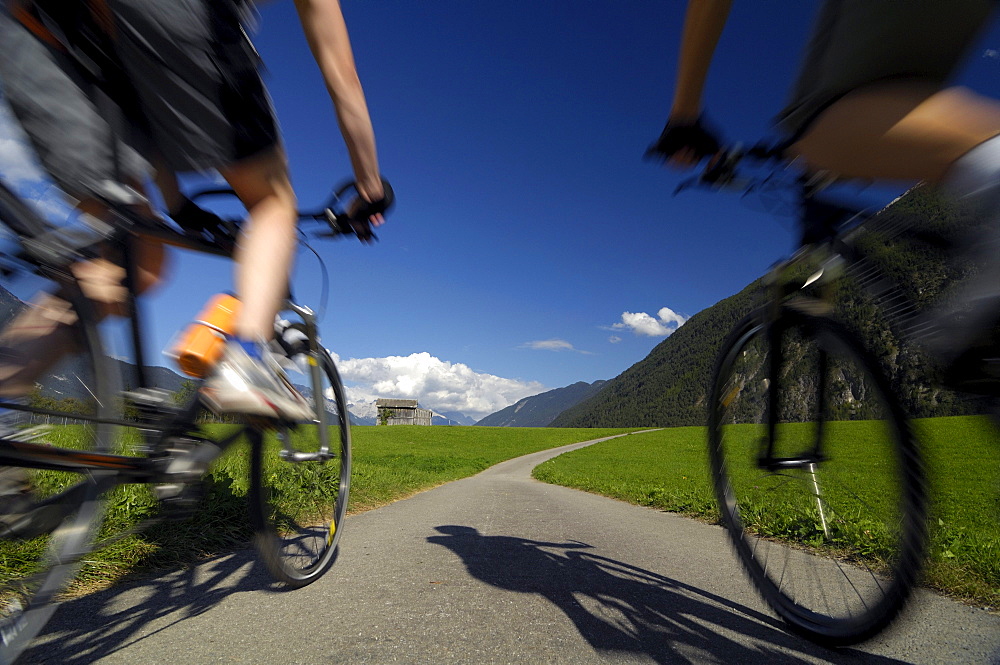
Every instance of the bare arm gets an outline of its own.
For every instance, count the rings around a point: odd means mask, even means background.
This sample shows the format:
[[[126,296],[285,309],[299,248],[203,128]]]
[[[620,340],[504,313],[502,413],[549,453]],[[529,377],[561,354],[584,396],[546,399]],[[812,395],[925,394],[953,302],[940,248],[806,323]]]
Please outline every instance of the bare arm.
[[[646,158],[667,163],[682,168],[690,167],[700,162],[703,158],[715,155],[719,149],[718,138],[701,122],[702,108],[702,96],[710,64],[730,10],[732,0],[689,0],[685,20],[678,61],[677,79],[670,114],[661,135],[645,152]]]
[[[368,201],[377,201],[384,197],[377,157],[374,133],[362,87],[357,73],[346,25],[338,0],[294,0],[309,45],[323,76],[336,111],[340,128],[348,149],[360,195]]]
[[[712,57],[726,22],[731,6],[731,0],[690,0],[687,9],[680,51],[676,86],[670,116],[672,122],[678,123],[695,121],[701,114],[702,109],[701,105],[702,95]]]

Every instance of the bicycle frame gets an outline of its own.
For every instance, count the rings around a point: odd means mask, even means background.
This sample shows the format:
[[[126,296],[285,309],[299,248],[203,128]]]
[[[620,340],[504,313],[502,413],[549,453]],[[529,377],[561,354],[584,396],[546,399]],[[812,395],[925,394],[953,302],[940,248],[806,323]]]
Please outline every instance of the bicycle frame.
[[[6,465],[34,469],[85,473],[99,480],[99,490],[103,491],[119,484],[138,483],[183,483],[197,480],[211,461],[244,435],[255,430],[245,424],[234,433],[218,441],[202,440],[189,459],[195,463],[193,472],[170,469],[171,456],[140,457],[59,448],[48,445],[0,439],[0,466]],[[121,220],[120,242],[125,270],[126,299],[124,317],[127,321],[139,391],[150,388],[144,340],[144,321],[134,287],[138,270],[133,246],[141,237],[152,238],[178,248],[230,258],[232,253],[217,245],[183,235],[164,224],[155,224],[126,210],[112,207],[112,211]],[[189,404],[159,422],[142,422],[143,431],[156,433],[160,441],[172,435],[192,439],[189,429],[201,407],[196,394]],[[320,420],[320,450],[309,454],[295,450],[285,432],[278,432],[283,445],[281,457],[292,462],[325,461],[336,456],[331,452],[326,409],[322,407],[323,395],[314,395]],[[320,383],[320,368],[315,360],[318,350],[318,330],[316,316],[310,308],[294,303],[290,295],[283,308],[301,317],[310,344],[309,371],[314,383]],[[73,494],[88,481],[83,481],[42,502],[38,506],[61,504],[71,507]],[[137,422],[78,414],[73,419],[108,426],[135,427]],[[12,403],[4,403],[4,408],[55,416],[65,414]],[[305,212],[302,217],[329,219],[329,212]],[[251,445],[260,445],[260,436],[252,436]],[[213,190],[207,194],[224,193]],[[110,473],[93,475],[101,471]]]
[[[171,468],[171,456],[131,456],[55,447],[50,445],[0,439],[0,466],[14,466],[31,469],[81,473],[87,478],[38,503],[33,512],[60,507],[60,519],[76,509],[76,498],[86,488],[104,492],[118,485],[134,483],[183,483],[198,480],[209,463],[250,430],[242,425],[238,431],[218,441],[202,440],[191,454],[185,469]],[[133,286],[137,272],[134,247],[139,235],[124,230],[120,241],[125,267],[125,285],[128,293],[124,316],[128,321],[139,389],[149,388],[141,311]],[[171,435],[185,436],[194,441],[188,432],[180,431],[177,426],[191,424],[200,406],[196,396],[186,407],[178,410],[162,422],[142,422],[143,431],[156,432],[160,441]],[[175,232],[165,226],[157,228],[142,223],[142,235],[155,237],[168,244],[199,252],[223,255],[227,253],[207,243],[199,242]],[[77,413],[75,420],[108,426],[135,427],[136,422]],[[54,416],[65,415],[57,412],[4,402],[5,408]],[[136,219],[118,209],[115,214],[127,217],[134,227]]]
[[[788,259],[777,264],[765,278],[767,297],[766,337],[773,354],[768,379],[771,385],[781,385],[780,369],[783,361],[781,339],[784,330],[778,327],[780,306],[786,305],[817,316],[831,316],[834,310],[831,288],[843,275],[845,263],[855,256],[850,247],[839,239],[840,227],[858,217],[858,211],[817,199],[814,191],[806,182],[799,182],[802,211],[800,218],[800,248]],[[775,472],[785,469],[810,469],[827,459],[822,448],[825,418],[818,419],[811,449],[794,456],[777,456],[774,451],[780,417],[777,395],[773,391],[768,403],[768,435],[761,440],[756,462],[759,469]],[[825,350],[819,350],[818,373],[823,376],[827,375],[828,359]],[[826,387],[822,382],[818,387],[818,404],[826,404]],[[806,278],[801,276],[802,270],[816,267]]]

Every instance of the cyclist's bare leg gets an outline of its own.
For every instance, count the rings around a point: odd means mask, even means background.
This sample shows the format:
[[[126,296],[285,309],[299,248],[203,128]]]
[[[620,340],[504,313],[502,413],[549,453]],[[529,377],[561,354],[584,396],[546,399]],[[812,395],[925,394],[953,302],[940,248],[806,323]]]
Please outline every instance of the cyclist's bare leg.
[[[201,398],[208,407],[219,413],[236,413],[267,418],[277,417],[295,422],[309,421],[315,417],[313,406],[292,387],[278,365],[259,343],[273,338],[275,316],[288,293],[288,278],[296,244],[296,203],[289,179],[283,150],[276,149],[220,171],[250,213],[235,252],[237,294],[243,303],[236,320],[236,338],[227,344],[223,355],[201,390]]]
[[[236,252],[236,288],[243,304],[236,323],[236,334],[243,339],[270,339],[273,335],[274,317],[288,293],[288,279],[297,241],[296,230],[297,221],[296,200],[289,178],[284,152],[279,149],[275,150],[220,171],[249,212]]]
[[[868,86],[843,97],[825,110],[791,148],[792,152],[803,157],[812,168],[828,170],[845,177],[908,180],[940,181],[953,163],[973,148],[1000,133],[1000,103],[960,88],[938,89],[928,84],[901,82]]]
[[[72,328],[77,318],[67,302],[52,295],[45,295],[25,308],[20,315],[5,328],[0,338],[0,398],[14,398],[23,396],[33,388],[35,379],[39,377],[65,354],[74,348]]]

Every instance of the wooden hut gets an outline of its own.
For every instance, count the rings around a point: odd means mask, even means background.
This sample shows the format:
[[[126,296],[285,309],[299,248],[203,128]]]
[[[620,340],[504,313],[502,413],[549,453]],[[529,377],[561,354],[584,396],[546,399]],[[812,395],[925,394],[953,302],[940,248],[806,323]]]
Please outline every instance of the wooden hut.
[[[431,425],[432,414],[430,410],[418,408],[417,400],[380,398],[376,400],[377,414],[376,425]]]

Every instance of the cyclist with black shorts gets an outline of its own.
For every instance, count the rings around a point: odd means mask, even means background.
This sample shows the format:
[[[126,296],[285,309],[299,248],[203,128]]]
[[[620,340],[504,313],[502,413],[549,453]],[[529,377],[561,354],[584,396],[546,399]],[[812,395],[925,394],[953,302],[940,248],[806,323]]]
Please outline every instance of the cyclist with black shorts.
[[[312,418],[312,408],[287,380],[265,347],[273,335],[275,315],[288,293],[288,278],[296,244],[296,203],[274,112],[259,73],[260,62],[243,26],[253,4],[248,0],[0,0],[0,82],[4,95],[47,173],[82,213],[110,220],[108,200],[152,215],[142,184],[154,178],[167,206],[180,224],[209,225],[218,220],[182,197],[174,173],[215,169],[226,179],[250,214],[235,243],[235,290],[242,303],[232,339],[202,389],[202,400],[216,412],[292,421]],[[359,197],[355,210],[375,225],[381,224],[386,201],[377,160],[374,134],[338,0],[295,0],[303,31],[326,83],[352,163]],[[24,309],[0,336],[0,396],[10,399],[25,395],[40,375],[73,347],[64,302],[54,293]],[[70,266],[84,292],[106,316],[120,311],[125,301],[125,269],[110,246],[96,257]],[[0,468],[0,523],[14,519],[30,503],[26,476],[21,469]],[[165,252],[159,242],[136,242],[138,273],[132,287],[140,293],[158,282]]]
[[[937,332],[926,343],[949,367],[946,374],[949,385],[961,389],[990,392],[1000,384],[1000,195],[1000,102],[948,83],[994,8],[992,0],[911,0],[907,2],[873,2],[869,0],[827,0],[822,6],[789,101],[778,117],[778,126],[788,136],[788,155],[800,158],[810,170],[827,172],[838,177],[931,182],[990,222],[990,229],[968,252],[987,266],[963,291],[956,309],[935,316]],[[712,57],[729,12],[731,0],[689,0],[681,46],[677,82],[666,128],[646,154],[685,168],[719,152],[719,140],[702,120],[702,94]]]
[[[265,350],[278,308],[288,293],[288,278],[296,243],[296,203],[272,106],[259,74],[259,59],[243,28],[251,3],[241,0],[0,0],[0,79],[6,97],[47,172],[83,211],[101,217],[101,200],[128,201],[130,197],[141,207],[146,199],[129,193],[152,174],[178,221],[209,216],[179,194],[174,172],[216,170],[225,178],[250,213],[235,247],[235,290],[242,304],[236,323],[236,334],[202,391],[206,403],[217,411],[270,418],[301,419],[312,413],[307,402],[285,381]],[[338,0],[295,0],[304,33],[324,77],[352,161],[359,192],[374,224],[382,223],[379,203],[385,200],[371,123]],[[0,366],[0,395],[26,391],[45,365],[55,361],[51,351],[59,337],[58,305],[51,302],[27,309],[22,326],[11,325]],[[122,270],[110,255],[72,267],[87,293],[110,313],[122,305]],[[163,261],[163,248],[148,242],[140,260],[139,291],[157,281]],[[18,339],[17,330],[32,330]]]

